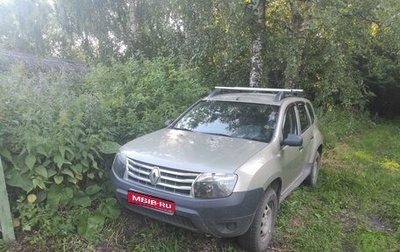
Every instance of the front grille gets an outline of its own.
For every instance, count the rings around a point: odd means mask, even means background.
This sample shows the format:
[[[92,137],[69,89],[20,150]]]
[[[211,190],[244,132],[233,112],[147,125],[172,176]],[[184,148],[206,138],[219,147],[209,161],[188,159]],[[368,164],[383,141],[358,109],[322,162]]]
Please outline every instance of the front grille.
[[[180,195],[191,196],[191,191],[192,185],[199,173],[181,171],[173,169],[162,167],[157,167],[160,172],[160,177],[156,185],[153,185],[150,180],[150,175],[155,166],[134,160],[128,158],[127,167],[127,174],[126,178],[132,182],[141,184],[152,188],[156,188],[161,190],[170,192],[175,193]]]

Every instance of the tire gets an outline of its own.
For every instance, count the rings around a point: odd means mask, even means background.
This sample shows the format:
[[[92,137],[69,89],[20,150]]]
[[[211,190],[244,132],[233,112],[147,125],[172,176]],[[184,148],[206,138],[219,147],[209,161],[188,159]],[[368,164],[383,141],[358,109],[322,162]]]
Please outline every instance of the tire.
[[[320,168],[321,164],[321,157],[319,152],[317,151],[315,155],[314,159],[310,173],[306,179],[304,181],[305,184],[311,186],[315,186],[317,182]]]
[[[239,237],[239,243],[246,251],[257,252],[266,251],[268,245],[272,238],[275,224],[277,216],[278,204],[278,198],[276,192],[272,188],[268,188],[265,192],[261,201],[256,211],[255,217],[249,229],[246,233]]]

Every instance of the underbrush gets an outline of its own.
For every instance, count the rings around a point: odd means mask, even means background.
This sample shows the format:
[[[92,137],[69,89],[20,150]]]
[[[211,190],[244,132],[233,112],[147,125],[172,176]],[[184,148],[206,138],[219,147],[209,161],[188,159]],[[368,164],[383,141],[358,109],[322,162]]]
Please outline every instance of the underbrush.
[[[342,109],[336,110],[319,110],[317,114],[318,114],[322,132],[324,137],[324,143],[325,147],[329,148],[333,148],[339,141],[358,132],[369,129],[374,127],[375,123],[374,122],[366,111],[354,111]]]
[[[37,250],[43,251],[41,245],[53,244],[49,251],[59,250],[56,240],[75,240],[78,235],[83,244],[92,244],[103,239],[103,228],[112,220],[118,218],[119,207],[109,188],[108,175],[113,156],[121,143],[148,132],[162,127],[164,120],[177,116],[187,105],[198,99],[205,90],[197,83],[191,70],[184,70],[172,59],[159,58],[152,61],[130,61],[124,64],[116,63],[111,66],[98,66],[89,71],[84,78],[71,77],[66,73],[41,72],[33,74],[17,67],[0,74],[0,154],[2,161],[16,229],[18,237],[23,237],[23,245],[30,244]]]

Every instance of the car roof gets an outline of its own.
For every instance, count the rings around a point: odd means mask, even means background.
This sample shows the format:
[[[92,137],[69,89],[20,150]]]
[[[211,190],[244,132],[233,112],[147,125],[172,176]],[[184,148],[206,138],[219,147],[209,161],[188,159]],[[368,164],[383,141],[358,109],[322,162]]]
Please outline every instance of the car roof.
[[[254,93],[224,93],[226,94],[221,94],[210,97],[207,97],[206,100],[225,101],[226,101],[249,103],[270,104],[274,104],[278,105],[279,103],[280,102],[275,102],[274,99],[275,95],[274,94]]]
[[[228,87],[216,86],[214,91],[210,95],[202,100],[225,101],[248,103],[268,104],[273,105],[280,106],[297,101],[307,102],[309,100],[302,98],[304,91],[301,89],[292,89],[270,88],[239,87]]]
[[[276,98],[276,94],[266,93],[256,93],[252,92],[246,93],[241,92],[239,93],[225,93],[207,97],[203,100],[222,101],[238,102],[247,103],[267,104],[271,105],[280,106],[284,103],[289,103],[297,101],[307,101],[307,99],[301,97],[293,96],[286,97],[282,99],[277,101]]]

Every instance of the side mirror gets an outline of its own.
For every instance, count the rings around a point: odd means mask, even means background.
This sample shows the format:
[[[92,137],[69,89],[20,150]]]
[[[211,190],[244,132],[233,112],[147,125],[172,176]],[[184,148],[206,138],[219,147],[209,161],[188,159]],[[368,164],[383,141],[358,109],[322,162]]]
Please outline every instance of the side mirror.
[[[283,140],[283,144],[286,145],[295,147],[296,146],[302,146],[303,142],[303,138],[301,136],[294,134],[288,134],[287,138]]]
[[[168,127],[174,120],[173,119],[169,119],[164,122],[164,127]]]

